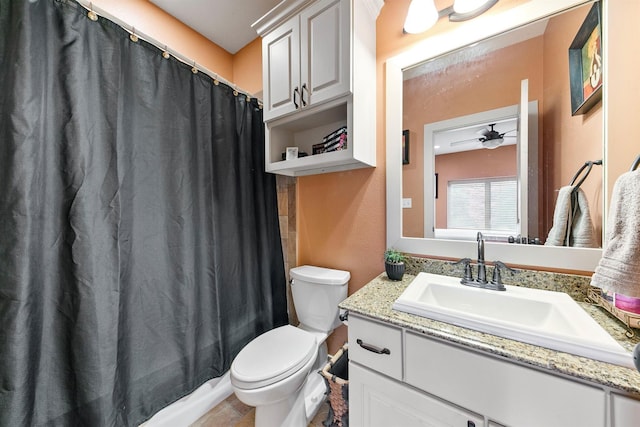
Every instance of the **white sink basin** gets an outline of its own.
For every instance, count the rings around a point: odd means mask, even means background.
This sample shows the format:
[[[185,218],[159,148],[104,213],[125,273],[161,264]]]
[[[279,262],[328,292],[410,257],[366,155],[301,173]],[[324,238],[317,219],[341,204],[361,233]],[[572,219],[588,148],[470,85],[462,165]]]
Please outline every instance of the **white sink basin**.
[[[634,368],[632,355],[621,346],[587,313],[568,295],[564,293],[506,285],[507,291],[498,291],[475,288],[462,285],[459,278],[425,273],[420,273],[393,304],[393,309],[491,334],[618,365]]]

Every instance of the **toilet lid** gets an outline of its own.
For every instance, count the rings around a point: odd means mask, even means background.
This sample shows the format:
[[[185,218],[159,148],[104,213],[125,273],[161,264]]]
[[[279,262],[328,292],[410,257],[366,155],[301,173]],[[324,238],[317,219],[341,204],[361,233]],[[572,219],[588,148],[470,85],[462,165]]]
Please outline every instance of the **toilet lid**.
[[[240,388],[249,389],[259,388],[272,384],[289,376],[300,369],[308,362],[310,358],[315,357],[317,349],[315,335],[290,325],[286,325],[267,332],[257,337],[243,348],[233,361],[231,368],[231,378],[233,383]]]

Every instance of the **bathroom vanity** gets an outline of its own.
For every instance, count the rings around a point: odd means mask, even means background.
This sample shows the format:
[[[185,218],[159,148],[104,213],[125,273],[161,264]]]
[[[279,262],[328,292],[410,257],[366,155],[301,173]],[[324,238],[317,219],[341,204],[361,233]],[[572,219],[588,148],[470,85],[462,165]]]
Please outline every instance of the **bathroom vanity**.
[[[626,427],[640,425],[640,373],[635,370],[512,340],[393,310],[392,305],[416,276],[406,275],[402,282],[389,281],[383,273],[339,305],[349,311],[350,425],[355,426],[472,426],[565,427],[569,426]],[[596,307],[581,304],[584,309],[629,352],[639,339],[625,339],[623,327]]]

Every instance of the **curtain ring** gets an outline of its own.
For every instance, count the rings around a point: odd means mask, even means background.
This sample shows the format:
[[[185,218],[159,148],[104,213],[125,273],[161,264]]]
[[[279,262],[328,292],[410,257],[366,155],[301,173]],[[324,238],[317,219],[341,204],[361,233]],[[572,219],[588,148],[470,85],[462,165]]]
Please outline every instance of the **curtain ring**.
[[[237,89],[235,85],[233,87],[234,91],[233,89],[233,95],[237,97],[238,95],[239,94]]]
[[[169,54],[166,44],[162,53],[162,57],[165,59],[169,59],[170,57],[170,52]]]
[[[92,3],[90,1],[89,7],[89,11],[87,14],[88,18],[94,22],[98,20],[98,15],[94,12],[92,7]]]
[[[132,42],[138,42],[139,38],[138,37],[135,33],[135,26],[134,28],[133,26],[132,31],[129,37]]]
[[[198,70],[196,66],[196,62],[194,60],[193,63],[193,68],[192,66],[191,70],[193,74],[197,74],[198,72]]]
[[[219,83],[217,74],[213,73],[214,74],[213,78],[213,82],[215,86],[219,85]]]

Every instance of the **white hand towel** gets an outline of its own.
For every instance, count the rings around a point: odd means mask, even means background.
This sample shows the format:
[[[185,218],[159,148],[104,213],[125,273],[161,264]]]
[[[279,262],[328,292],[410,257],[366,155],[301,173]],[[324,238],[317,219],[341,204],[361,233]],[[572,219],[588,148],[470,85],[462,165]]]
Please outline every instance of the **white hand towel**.
[[[554,214],[553,224],[545,243],[545,245],[578,247],[591,248],[597,247],[597,241],[591,218],[587,199],[584,192],[580,187],[574,190],[574,186],[566,186],[559,189]]]
[[[632,172],[625,173],[618,178],[613,189],[607,225],[603,255],[592,277],[591,284],[610,294],[616,293],[635,298],[640,298],[640,169]]]

